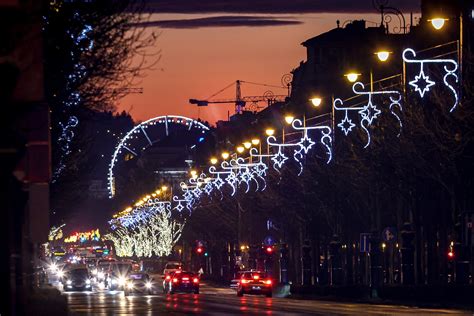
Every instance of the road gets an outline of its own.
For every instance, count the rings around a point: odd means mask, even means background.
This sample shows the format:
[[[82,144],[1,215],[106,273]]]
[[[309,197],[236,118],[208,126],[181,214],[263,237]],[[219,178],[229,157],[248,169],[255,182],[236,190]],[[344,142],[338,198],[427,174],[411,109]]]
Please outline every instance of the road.
[[[67,299],[70,315],[154,315],[158,314],[175,315],[191,315],[195,314],[208,315],[233,315],[237,314],[246,315],[473,315],[472,312],[442,309],[429,309],[403,306],[344,303],[310,300],[297,300],[285,298],[267,298],[260,296],[246,296],[239,298],[232,289],[218,288],[202,285],[200,294],[183,294],[165,295],[160,292],[153,295],[142,295],[138,294],[126,297],[120,292],[96,291],[83,293],[79,292],[65,293]]]

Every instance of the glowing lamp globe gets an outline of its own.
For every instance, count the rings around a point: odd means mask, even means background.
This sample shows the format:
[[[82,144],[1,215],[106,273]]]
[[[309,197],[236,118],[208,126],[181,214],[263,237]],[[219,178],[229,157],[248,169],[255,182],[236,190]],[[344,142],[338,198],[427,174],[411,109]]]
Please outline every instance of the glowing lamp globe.
[[[314,97],[310,99],[311,102],[314,107],[319,107],[321,105],[322,101],[323,100],[319,97]]]
[[[433,27],[437,30],[438,30],[442,29],[447,19],[441,18],[434,18],[430,20],[430,21]]]
[[[351,72],[352,73],[349,73],[345,74],[345,75],[349,82],[353,83],[353,82],[357,81],[358,78],[360,74]]]
[[[285,121],[287,124],[291,124],[293,122],[294,118],[294,117],[290,115],[286,115],[288,116],[285,116]]]
[[[246,149],[242,146],[238,146],[236,149],[238,153],[241,153]]]
[[[215,159],[214,157],[210,159],[210,163],[213,165],[217,164],[218,161],[216,157]]]
[[[375,53],[376,54],[378,59],[382,62],[383,62],[387,61],[390,55],[390,52],[388,51],[380,51]]]
[[[243,144],[246,149],[249,149],[251,146],[252,145],[251,142],[244,142]]]
[[[270,128],[268,130],[267,128],[265,132],[267,136],[273,136],[275,132],[275,130]]]
[[[252,139],[251,142],[253,145],[258,145],[260,142],[260,140],[258,139]]]
[[[222,158],[225,160],[228,159],[230,154],[227,152],[223,152],[222,154]]]

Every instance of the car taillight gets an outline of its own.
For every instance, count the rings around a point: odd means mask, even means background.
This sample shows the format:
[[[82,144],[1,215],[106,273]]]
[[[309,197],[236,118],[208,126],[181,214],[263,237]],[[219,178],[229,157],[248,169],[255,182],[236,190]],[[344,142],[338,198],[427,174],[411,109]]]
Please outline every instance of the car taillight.
[[[173,280],[173,283],[177,283],[178,281],[178,279],[177,278],[173,278],[172,282]]]
[[[259,276],[258,275],[254,275],[253,278],[254,280],[258,280],[259,278]]]
[[[198,278],[194,278],[193,281],[194,283],[198,283],[199,281],[199,279]]]
[[[265,280],[264,283],[268,285],[271,285],[272,284],[272,280],[268,279],[270,280]]]
[[[171,278],[168,274],[165,278],[166,280],[170,280]]]
[[[182,280],[187,281],[190,279],[187,277],[183,277]]]
[[[251,280],[241,279],[241,283],[244,284],[251,282],[249,281]]]

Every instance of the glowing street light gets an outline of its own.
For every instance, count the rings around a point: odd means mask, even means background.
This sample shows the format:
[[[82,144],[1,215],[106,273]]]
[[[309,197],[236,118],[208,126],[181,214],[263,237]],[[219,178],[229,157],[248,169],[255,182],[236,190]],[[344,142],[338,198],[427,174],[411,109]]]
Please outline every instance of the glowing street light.
[[[166,192],[168,188],[167,186],[162,186],[161,189],[163,192]]]
[[[217,164],[218,160],[217,158],[213,157],[210,159],[210,163],[213,165]]]
[[[318,107],[320,106],[322,102],[322,98],[318,97],[314,97],[310,99],[309,99],[314,107]]]
[[[251,146],[252,145],[251,142],[247,142],[249,141],[243,143],[243,144],[246,149],[249,149]]]
[[[227,152],[223,152],[222,154],[222,158],[225,160],[229,158],[230,154]]]
[[[427,21],[430,21],[433,27],[437,30],[438,30],[442,29],[445,23],[448,19],[439,17],[435,18]]]
[[[257,145],[261,142],[260,141],[259,139],[253,139],[252,138],[251,143],[256,146]]]
[[[293,122],[294,118],[292,115],[289,115],[285,116],[285,121],[287,124],[291,124]]]
[[[238,146],[236,149],[238,153],[240,153],[244,152],[245,148],[242,146]]]
[[[386,51],[377,51],[379,52],[375,52],[375,54],[379,60],[379,61],[383,62],[387,61],[391,53],[392,52]]]
[[[275,132],[275,130],[271,128],[267,128],[265,132],[267,136],[273,136]]]
[[[197,175],[197,171],[195,170],[191,170],[190,173],[192,176],[196,176]]]
[[[351,72],[349,73],[348,73],[344,75],[348,80],[348,81],[352,83],[356,81],[357,81],[357,80],[360,75],[359,73]]]

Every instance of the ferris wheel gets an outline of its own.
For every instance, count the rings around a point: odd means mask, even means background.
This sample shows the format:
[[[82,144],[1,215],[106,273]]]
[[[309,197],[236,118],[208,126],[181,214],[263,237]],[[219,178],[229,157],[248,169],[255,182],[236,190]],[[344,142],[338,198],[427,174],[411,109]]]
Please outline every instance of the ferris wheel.
[[[147,120],[135,126],[120,140],[115,149],[109,164],[108,175],[108,184],[107,188],[109,193],[109,198],[114,197],[116,192],[114,170],[117,164],[121,160],[125,160],[126,156],[133,155],[131,157],[138,156],[143,152],[165,138],[177,132],[188,132],[196,135],[193,147],[196,143],[201,142],[205,139],[206,133],[210,130],[208,126],[194,119],[182,116],[174,115],[166,115],[164,116],[158,116]]]

